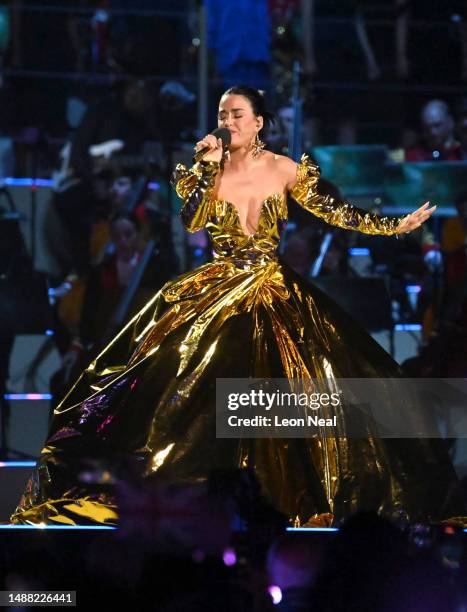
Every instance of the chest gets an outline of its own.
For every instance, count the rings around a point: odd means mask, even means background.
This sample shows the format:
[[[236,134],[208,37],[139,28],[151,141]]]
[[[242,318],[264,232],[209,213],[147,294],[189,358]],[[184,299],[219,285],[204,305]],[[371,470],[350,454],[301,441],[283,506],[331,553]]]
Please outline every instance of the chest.
[[[246,177],[232,176],[226,175],[222,176],[217,189],[216,199],[220,201],[227,201],[235,207],[239,217],[244,225],[252,224],[256,226],[260,211],[265,201],[273,195],[284,195],[284,186],[279,179],[271,179],[271,173],[263,174],[259,172]]]

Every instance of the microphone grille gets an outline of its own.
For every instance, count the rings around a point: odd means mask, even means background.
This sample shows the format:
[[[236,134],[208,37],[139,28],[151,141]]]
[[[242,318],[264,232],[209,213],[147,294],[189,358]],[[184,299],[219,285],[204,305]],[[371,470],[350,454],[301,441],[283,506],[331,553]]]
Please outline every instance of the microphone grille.
[[[212,131],[212,136],[213,135],[217,138],[221,139],[224,147],[229,145],[231,142],[231,135],[230,131],[226,128],[216,128],[216,129]]]

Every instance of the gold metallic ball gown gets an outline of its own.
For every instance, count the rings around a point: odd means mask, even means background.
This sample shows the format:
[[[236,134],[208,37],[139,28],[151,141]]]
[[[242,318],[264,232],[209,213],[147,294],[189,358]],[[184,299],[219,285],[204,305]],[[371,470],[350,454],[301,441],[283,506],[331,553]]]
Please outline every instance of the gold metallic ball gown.
[[[206,227],[212,240],[214,260],[167,283],[90,364],[55,411],[45,445],[10,522],[30,524],[118,524],[118,512],[113,494],[95,491],[77,478],[76,457],[121,454],[140,458],[143,478],[158,471],[175,480],[202,481],[213,468],[253,467],[266,495],[296,526],[309,522],[335,524],[357,510],[372,508],[388,516],[403,510],[411,520],[435,521],[466,514],[454,471],[440,440],[416,440],[338,437],[232,439],[216,438],[215,417],[216,378],[364,378],[401,376],[399,367],[381,347],[322,292],[299,277],[279,259],[276,251],[287,220],[287,196],[273,192],[262,204],[257,232],[251,235],[244,234],[234,203],[215,199],[213,191],[219,163],[202,161],[189,169],[179,163],[172,179],[182,202],[181,219],[190,233]],[[394,235],[401,218],[381,217],[316,192],[320,168],[303,155],[291,196],[305,209],[333,225],[370,234]]]

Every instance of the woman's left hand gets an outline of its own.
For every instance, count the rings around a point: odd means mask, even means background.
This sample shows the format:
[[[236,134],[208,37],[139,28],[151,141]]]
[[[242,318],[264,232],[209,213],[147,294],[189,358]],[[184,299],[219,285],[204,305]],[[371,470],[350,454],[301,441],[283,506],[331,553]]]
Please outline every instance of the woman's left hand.
[[[408,233],[418,228],[433,214],[436,209],[436,204],[430,208],[428,208],[430,203],[426,201],[426,203],[416,210],[405,217],[400,224],[397,229],[397,233]]]

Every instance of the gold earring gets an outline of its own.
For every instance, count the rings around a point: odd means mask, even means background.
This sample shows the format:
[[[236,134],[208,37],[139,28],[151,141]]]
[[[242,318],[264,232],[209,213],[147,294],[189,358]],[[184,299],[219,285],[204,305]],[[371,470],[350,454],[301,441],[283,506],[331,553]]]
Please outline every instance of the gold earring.
[[[260,139],[258,133],[256,133],[254,140],[253,138],[252,147],[252,157],[256,159],[261,153],[265,147],[267,145],[262,141]]]

